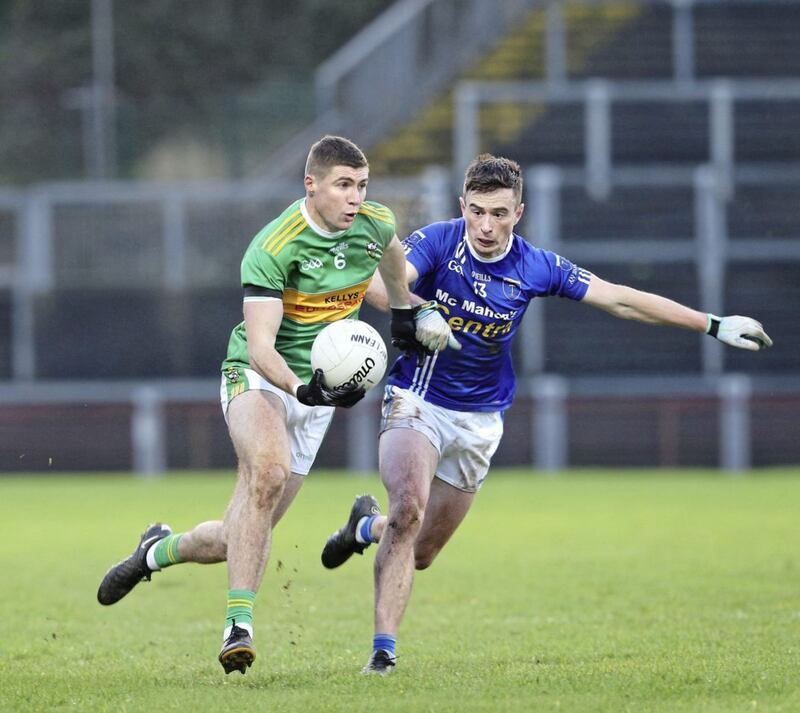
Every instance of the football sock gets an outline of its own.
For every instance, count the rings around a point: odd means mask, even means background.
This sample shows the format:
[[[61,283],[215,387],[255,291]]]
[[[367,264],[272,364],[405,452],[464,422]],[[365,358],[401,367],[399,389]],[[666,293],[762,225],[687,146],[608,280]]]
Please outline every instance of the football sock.
[[[178,545],[183,533],[170,535],[160,540],[149,549],[147,553],[147,565],[151,570],[156,571],[175,564],[181,563],[184,561],[178,553]]]
[[[248,631],[252,637],[253,633],[253,609],[256,593],[252,591],[240,589],[232,589],[228,591],[226,623],[223,639],[227,639],[233,626],[235,625]]]
[[[370,516],[365,516],[360,519],[356,529],[356,541],[362,544],[376,542],[377,540],[373,539],[371,532],[371,528],[373,521],[379,516],[375,515]]]
[[[395,636],[388,634],[375,634],[373,641],[373,651],[384,650],[392,654],[393,656],[396,655],[396,640]]]

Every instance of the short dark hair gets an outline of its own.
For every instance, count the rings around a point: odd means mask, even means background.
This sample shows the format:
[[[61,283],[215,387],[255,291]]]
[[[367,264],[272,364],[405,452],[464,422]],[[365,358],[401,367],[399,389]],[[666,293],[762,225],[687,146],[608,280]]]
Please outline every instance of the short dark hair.
[[[516,161],[503,157],[497,157],[488,153],[483,153],[476,157],[466,169],[463,190],[465,195],[470,191],[484,193],[503,188],[511,188],[518,202],[522,200],[523,179],[521,168]]]
[[[318,176],[323,175],[334,166],[341,165],[357,168],[367,167],[368,163],[366,157],[359,147],[347,138],[331,135],[325,135],[311,146],[307,159],[305,169],[305,175],[313,175]]]

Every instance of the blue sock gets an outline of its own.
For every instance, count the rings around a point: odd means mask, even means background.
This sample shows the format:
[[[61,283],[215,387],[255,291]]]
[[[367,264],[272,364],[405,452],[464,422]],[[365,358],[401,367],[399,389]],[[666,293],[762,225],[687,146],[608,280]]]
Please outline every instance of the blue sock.
[[[373,641],[373,650],[377,650],[381,649],[387,651],[393,655],[396,653],[396,640],[395,636],[388,634],[375,634]]]
[[[367,543],[375,542],[371,534],[371,528],[373,521],[379,516],[373,515],[366,519],[360,528],[359,528],[357,540]]]

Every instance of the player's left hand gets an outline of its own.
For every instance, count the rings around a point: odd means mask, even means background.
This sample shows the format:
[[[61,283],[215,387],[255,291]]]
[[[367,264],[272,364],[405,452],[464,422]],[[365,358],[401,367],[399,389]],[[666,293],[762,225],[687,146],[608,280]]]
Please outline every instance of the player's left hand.
[[[710,314],[708,333],[725,343],[732,346],[753,351],[758,351],[772,346],[772,340],[765,332],[760,322],[748,317],[736,315],[719,318]]]
[[[366,392],[364,388],[351,384],[334,388],[330,388],[325,385],[323,379],[323,373],[321,369],[317,369],[314,373],[310,382],[299,386],[296,391],[296,397],[299,402],[308,406],[324,406],[350,408],[364,398]]]
[[[430,351],[438,351],[448,347],[458,350],[462,349],[461,345],[454,337],[450,327],[441,314],[438,304],[434,301],[429,301],[417,306],[414,310],[414,321],[416,329],[415,333],[416,339]]]

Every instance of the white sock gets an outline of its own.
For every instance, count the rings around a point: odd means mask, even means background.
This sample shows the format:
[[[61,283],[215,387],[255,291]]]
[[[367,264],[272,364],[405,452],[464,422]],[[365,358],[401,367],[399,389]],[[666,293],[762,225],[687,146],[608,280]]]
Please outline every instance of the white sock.
[[[154,543],[148,550],[146,554],[146,563],[148,567],[151,571],[160,571],[161,567],[157,563],[155,559],[155,548],[157,543]]]
[[[239,628],[246,630],[249,634],[252,639],[254,634],[252,625],[247,623],[238,623],[237,621],[236,626]],[[223,635],[223,642],[227,640],[232,630],[233,626],[231,625],[225,628]]]

